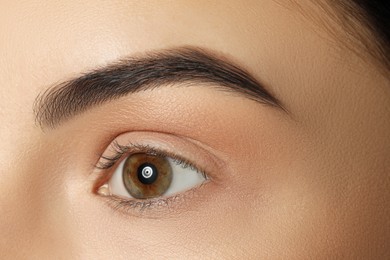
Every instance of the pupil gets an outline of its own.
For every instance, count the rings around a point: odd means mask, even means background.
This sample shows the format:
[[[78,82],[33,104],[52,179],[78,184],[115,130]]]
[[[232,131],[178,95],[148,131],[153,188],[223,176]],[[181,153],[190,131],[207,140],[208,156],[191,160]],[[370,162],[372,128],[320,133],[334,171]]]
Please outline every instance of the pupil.
[[[148,163],[143,163],[145,164],[140,165],[137,170],[137,173],[139,181],[144,184],[153,184],[156,180],[158,176],[158,172],[156,167],[152,164]]]

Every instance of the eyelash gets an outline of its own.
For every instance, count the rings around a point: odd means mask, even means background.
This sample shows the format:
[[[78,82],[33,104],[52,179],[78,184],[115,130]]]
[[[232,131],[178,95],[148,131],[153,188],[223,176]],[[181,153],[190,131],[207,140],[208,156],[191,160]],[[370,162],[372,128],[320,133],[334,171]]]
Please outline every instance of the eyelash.
[[[96,167],[101,170],[105,170],[109,169],[115,165],[125,154],[130,155],[137,153],[144,153],[148,155],[152,155],[160,157],[168,157],[172,159],[177,165],[181,165],[184,168],[190,168],[190,169],[201,173],[206,175],[204,170],[194,164],[190,161],[182,157],[172,153],[151,147],[150,145],[146,145],[131,143],[127,145],[121,145],[115,141],[110,145],[115,154],[111,156],[107,156],[101,155]]]
[[[109,205],[116,210],[119,210],[128,213],[133,209],[137,209],[141,212],[147,209],[152,208],[169,207],[179,199],[182,200],[186,198],[190,193],[206,184],[210,178],[204,169],[196,165],[190,161],[176,154],[162,150],[153,148],[149,145],[130,143],[126,145],[122,145],[115,141],[111,143],[110,148],[113,150],[114,154],[110,156],[101,155],[99,160],[95,167],[100,170],[106,171],[110,169],[120,161],[125,156],[129,156],[136,153],[142,153],[162,157],[168,157],[172,159],[174,163],[181,166],[183,168],[189,168],[203,175],[206,181],[199,186],[191,189],[181,194],[179,194],[169,197],[165,197],[141,200],[135,199],[127,199],[113,195],[107,195]],[[95,187],[95,193],[108,180],[107,176],[102,176],[102,180]]]
[[[196,188],[191,189],[182,194],[179,194],[174,196],[163,198],[147,199],[143,201],[135,199],[133,200],[128,199],[124,199],[118,196],[113,196],[113,195],[108,198],[107,203],[110,206],[116,211],[122,212],[128,214],[134,214],[134,209],[138,210],[138,213],[142,213],[146,210],[151,209],[151,210],[162,209],[166,208],[171,209],[176,205],[178,200],[182,201],[188,199],[194,193],[196,189],[200,188],[206,184],[202,184]]]

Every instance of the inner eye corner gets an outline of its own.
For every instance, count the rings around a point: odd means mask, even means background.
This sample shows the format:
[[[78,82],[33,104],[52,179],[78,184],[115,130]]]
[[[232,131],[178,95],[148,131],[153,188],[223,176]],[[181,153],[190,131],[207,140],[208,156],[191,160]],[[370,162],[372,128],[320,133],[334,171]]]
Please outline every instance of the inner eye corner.
[[[107,197],[111,195],[109,188],[108,183],[104,183],[106,184],[100,185],[100,186],[95,188],[94,191],[95,194],[105,197]]]

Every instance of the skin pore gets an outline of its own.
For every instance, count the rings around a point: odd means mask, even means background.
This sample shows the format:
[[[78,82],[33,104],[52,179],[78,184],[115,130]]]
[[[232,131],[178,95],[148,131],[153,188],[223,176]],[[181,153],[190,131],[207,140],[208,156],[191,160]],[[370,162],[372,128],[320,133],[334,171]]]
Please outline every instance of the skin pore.
[[[301,9],[287,0],[203,1],[3,1],[0,11],[0,138],[0,187],[0,253],[6,259],[184,259],[385,259],[390,257],[388,242],[390,238],[390,159],[390,83],[383,71],[362,51],[358,53],[343,40],[335,36],[342,32],[341,27],[311,1],[300,1]],[[73,115],[56,127],[50,127],[37,123],[35,110],[38,99],[52,88],[130,58],[178,48],[197,48],[209,51],[238,67],[262,85],[284,108],[262,103],[232,91],[221,91],[220,82],[175,82],[121,96],[96,105]],[[118,164],[106,171],[95,167],[102,157],[110,154],[110,144],[116,141],[121,144],[134,143],[161,149],[189,160],[209,176],[207,183],[190,191],[161,207],[117,207],[108,197],[97,194],[98,186],[108,180]],[[303,14],[304,10],[315,10],[318,18],[341,30],[336,34]]]

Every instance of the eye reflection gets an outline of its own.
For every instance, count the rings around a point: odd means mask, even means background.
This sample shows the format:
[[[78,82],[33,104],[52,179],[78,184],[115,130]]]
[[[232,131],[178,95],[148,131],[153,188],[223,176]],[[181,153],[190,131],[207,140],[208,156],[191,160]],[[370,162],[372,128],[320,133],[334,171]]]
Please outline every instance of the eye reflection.
[[[143,199],[154,198],[163,195],[171,185],[172,179],[172,169],[168,160],[162,157],[144,154],[138,153],[140,154],[134,154],[128,157],[125,162],[122,170],[123,182],[127,191],[128,191],[131,196],[138,199]]]

